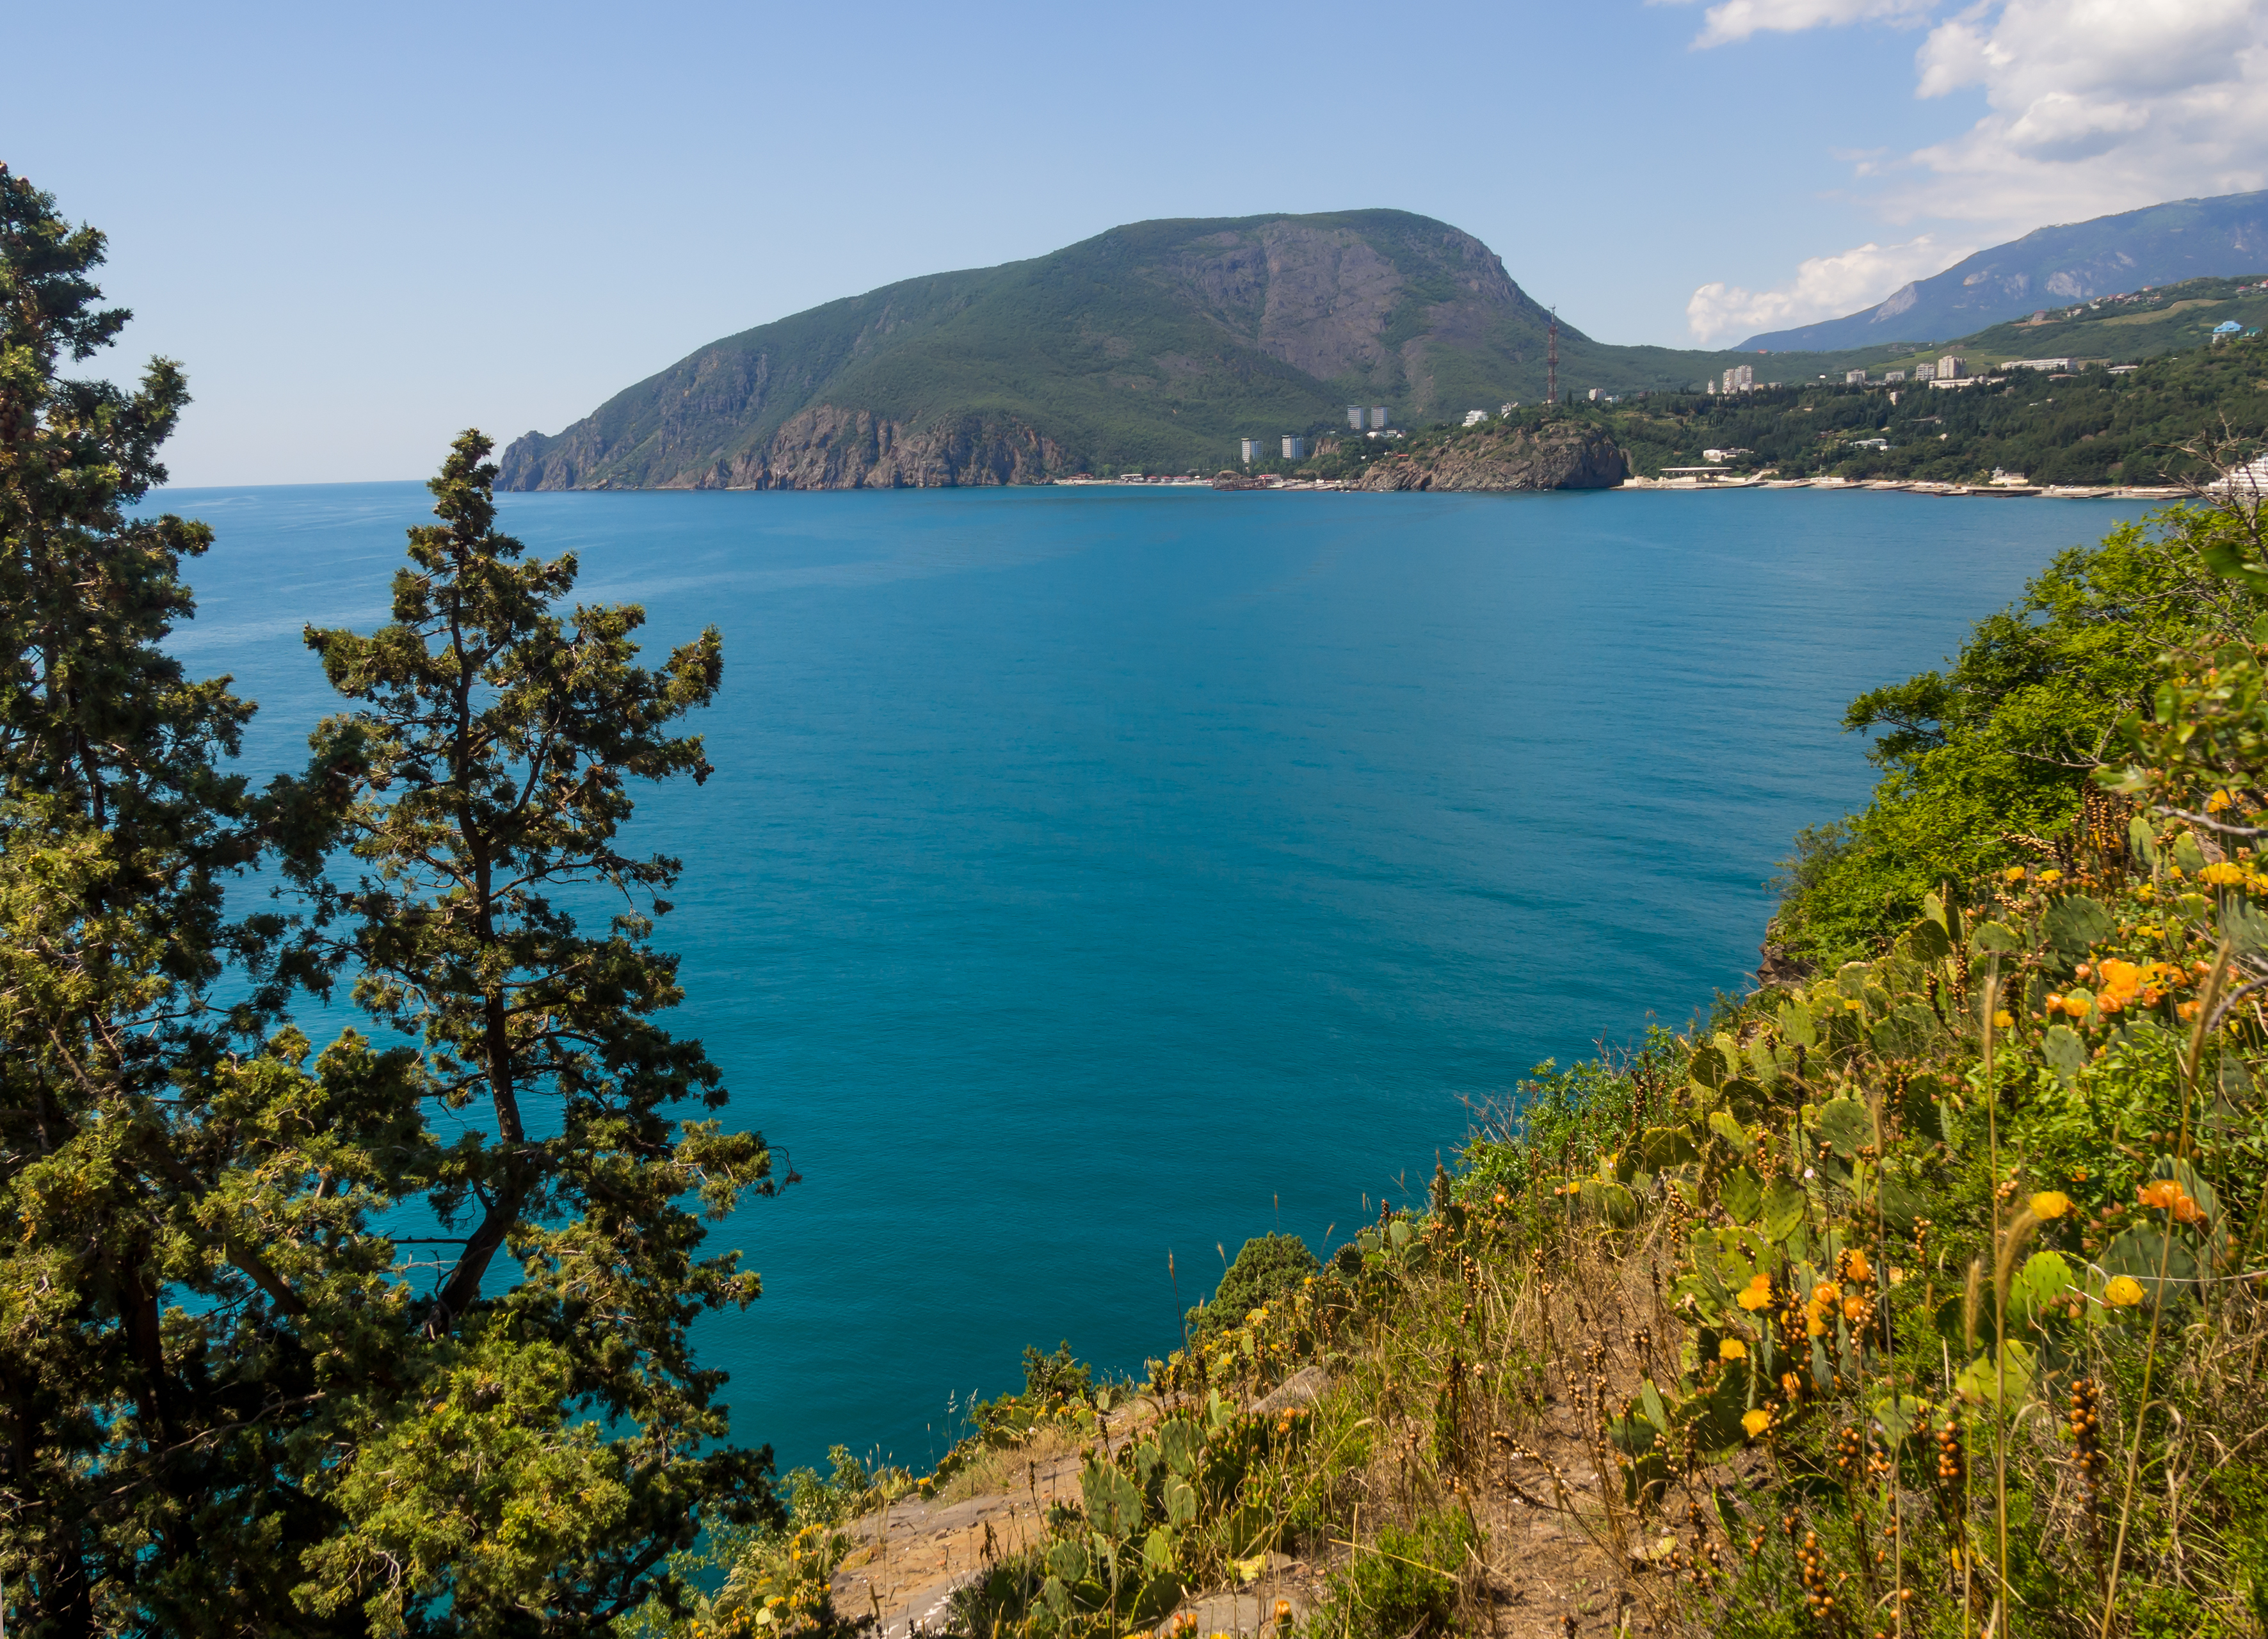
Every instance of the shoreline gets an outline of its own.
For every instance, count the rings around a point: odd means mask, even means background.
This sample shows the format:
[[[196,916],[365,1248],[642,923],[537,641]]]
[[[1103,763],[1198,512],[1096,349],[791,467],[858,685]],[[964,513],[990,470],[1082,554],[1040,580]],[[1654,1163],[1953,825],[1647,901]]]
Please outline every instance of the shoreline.
[[[1755,489],[1901,492],[1948,498],[1999,498],[2035,497],[2071,500],[2158,501],[2182,499],[2187,491],[2169,486],[2080,486],[2007,484],[1965,485],[1931,481],[1853,480],[1830,477],[1780,479],[1761,476],[1723,480],[1630,478],[1591,493],[1641,492],[1691,493]],[[1108,478],[1075,475],[1048,480],[1048,486],[1215,489],[1232,492],[1268,491],[1372,493],[1341,480],[1306,480],[1258,477],[1232,484],[1189,475]],[[1542,491],[1438,490],[1427,493],[1545,493]]]

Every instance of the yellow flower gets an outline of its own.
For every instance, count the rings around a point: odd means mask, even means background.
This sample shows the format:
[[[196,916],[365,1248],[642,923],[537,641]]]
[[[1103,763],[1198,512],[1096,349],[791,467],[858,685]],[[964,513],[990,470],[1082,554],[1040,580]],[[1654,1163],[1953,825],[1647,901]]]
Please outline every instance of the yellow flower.
[[[1720,1341],[1719,1354],[1721,1360],[1730,1361],[1745,1358],[1749,1353],[1743,1341],[1734,1338],[1726,1338]]]
[[[1832,1282],[1823,1282],[1815,1287],[1812,1296],[1812,1301],[1816,1304],[1828,1305],[1837,1301],[1842,1295],[1839,1287]]]
[[[2114,957],[2104,960],[2100,966],[2100,976],[2103,981],[2099,992],[2099,999],[2105,1003],[2122,1005],[2139,993],[2144,971],[2137,965]]]
[[[2207,865],[2198,875],[2201,881],[2213,886],[2234,886],[2242,885],[2245,878],[2245,872],[2242,867],[2231,862],[2222,861]]]
[[[2062,1192],[2051,1190],[2036,1194],[2030,1198],[2030,1209],[2042,1219],[2051,1219],[2062,1216],[2068,1211],[2072,1204],[2068,1196]]]
[[[1741,1307],[1752,1312],[1770,1306],[1771,1297],[1768,1287],[1762,1288],[1752,1285],[1738,1294],[1736,1301]]]
[[[2051,884],[2059,880],[2062,874],[2058,869],[2051,868],[2041,871],[2038,879],[2042,884]]]
[[[2234,799],[2226,789],[2215,790],[2208,797],[2205,805],[2206,812],[2210,813],[2220,812],[2231,806]]]
[[[2144,1297],[2144,1290],[2139,1282],[2131,1276],[2121,1275],[2111,1278],[2105,1287],[2105,1298],[2112,1305],[2121,1307],[2132,1306],[2141,1302]]]
[[[2012,1028],[2014,1021],[2013,1016],[2008,1011],[2004,1009],[1995,1012],[1992,1021],[1996,1028],[2006,1030]]]
[[[2003,874],[2005,880],[2012,884],[2022,881],[2027,874],[2024,867],[2019,865],[2007,868]]]
[[[1770,1413],[1761,1407],[1746,1412],[1742,1419],[1742,1427],[1750,1438],[1759,1437],[1770,1428],[1771,1421]]]
[[[1811,1310],[1807,1313],[1807,1335],[1812,1338],[1824,1337],[1828,1330],[1827,1324],[1817,1310]]]

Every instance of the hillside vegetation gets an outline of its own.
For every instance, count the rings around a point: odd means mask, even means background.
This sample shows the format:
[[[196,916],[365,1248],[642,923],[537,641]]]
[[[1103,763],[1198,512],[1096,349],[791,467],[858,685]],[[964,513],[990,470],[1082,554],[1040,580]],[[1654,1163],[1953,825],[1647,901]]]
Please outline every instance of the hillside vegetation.
[[[1636,476],[1706,464],[1710,449],[1735,451],[1718,462],[1734,474],[1983,483],[2002,470],[2044,485],[2161,485],[2201,475],[2209,463],[2192,448],[2202,436],[2241,442],[2268,437],[2268,341],[2255,337],[2161,356],[2117,376],[2097,364],[2058,378],[2024,370],[1954,390],[1821,382],[1735,394],[1651,393],[1618,402],[1523,408],[1470,428],[1440,423],[1398,440],[1326,437],[1307,459],[1256,462],[1254,472],[1314,474],[1378,488],[1399,467],[1429,471],[1502,459],[1537,441],[1609,437]]]
[[[2162,355],[2117,377],[2098,364],[2061,377],[2022,369],[1962,388],[1822,383],[1733,395],[1661,394],[1604,409],[1601,415],[1640,474],[1702,463],[1710,448],[1741,450],[1728,463],[1736,471],[1774,470],[1783,477],[1822,476],[1981,482],[1999,470],[2022,474],[2039,485],[2159,484],[2201,472],[2201,462],[2185,449],[2203,433],[2256,439],[2268,434],[2268,340],[2249,339]],[[2260,317],[2268,321],[2268,298],[2262,298]]]

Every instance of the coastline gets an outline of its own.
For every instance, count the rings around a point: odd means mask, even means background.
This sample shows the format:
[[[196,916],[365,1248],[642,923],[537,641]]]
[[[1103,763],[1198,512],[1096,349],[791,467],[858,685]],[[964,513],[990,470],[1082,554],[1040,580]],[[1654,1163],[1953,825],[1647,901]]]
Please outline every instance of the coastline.
[[[2171,486],[2074,486],[2007,484],[1962,485],[1926,481],[1853,480],[1831,477],[1785,479],[1757,475],[1722,480],[1629,478],[1595,492],[1652,492],[1691,493],[1751,489],[1810,489],[1886,492],[1897,491],[1950,498],[2036,497],[2071,500],[2161,501],[2181,499],[2186,492]],[[1336,479],[1303,480],[1269,476],[1239,480],[1233,483],[1189,475],[1101,477],[1080,474],[1046,481],[1054,487],[1173,487],[1241,491],[1354,492],[1362,487]]]

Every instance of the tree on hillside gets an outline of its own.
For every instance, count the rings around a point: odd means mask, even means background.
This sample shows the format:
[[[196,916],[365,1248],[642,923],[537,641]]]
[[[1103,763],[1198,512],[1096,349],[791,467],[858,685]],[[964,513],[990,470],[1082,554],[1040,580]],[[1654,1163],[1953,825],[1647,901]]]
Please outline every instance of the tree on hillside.
[[[421,1042],[430,1096],[458,1136],[437,1147],[425,1196],[454,1246],[413,1319],[416,1403],[363,1430],[332,1493],[347,1525],[314,1555],[313,1608],[360,1611],[379,1632],[409,1624],[476,1631],[543,1612],[533,1631],[583,1631],[666,1589],[666,1555],[691,1543],[704,1519],[770,1517],[769,1453],[713,1446],[725,1432],[718,1373],[693,1363],[687,1330],[699,1311],[753,1301],[759,1286],[732,1253],[702,1258],[703,1222],[775,1187],[763,1140],[673,1112],[723,1104],[718,1072],[696,1042],[672,1040],[656,1018],[680,999],[675,961],[648,944],[680,862],[624,852],[618,836],[633,807],[625,782],[710,773],[699,739],[672,734],[675,720],[711,701],[721,676],[721,642],[712,628],[651,672],[632,664],[643,610],[619,605],[556,612],[577,578],[572,557],[541,562],[496,530],[489,440],[468,431],[431,483],[439,524],[410,531],[409,563],[394,578],[392,622],[372,635],[309,629],[330,681],[357,706],[318,731],[319,761],[367,761],[342,834],[360,875],[343,888],[312,885],[346,931],[336,957],[357,971],[353,995],[382,1026]],[[557,895],[618,895],[623,908],[600,932],[585,932]]]
[[[200,524],[134,515],[187,395],[179,369],[159,359],[134,390],[62,375],[114,339],[127,315],[99,305],[102,236],[64,221],[50,198],[0,168],[0,1594],[11,1631],[39,1635],[578,1632],[651,1596],[682,1602],[666,1559],[711,1519],[771,1518],[766,1453],[720,1449],[719,1375],[692,1363],[685,1329],[702,1307],[753,1298],[755,1279],[699,1252],[701,1216],[772,1184],[762,1138],[666,1119],[677,1100],[722,1101],[712,1066],[653,1022],[677,997],[673,962],[646,948],[646,915],[628,912],[594,938],[543,895],[578,881],[659,893],[677,867],[616,852],[628,776],[706,772],[697,746],[666,727],[715,692],[718,644],[711,632],[652,674],[632,666],[635,609],[550,613],[574,566],[526,562],[493,528],[482,441],[463,440],[437,486],[444,525],[416,533],[394,624],[369,639],[320,634],[324,659],[363,709],[323,727],[310,774],[254,793],[225,766],[253,709],[220,680],[192,680],[161,645],[194,605],[180,569],[212,540]],[[351,1031],[320,1054],[280,1018],[297,982],[328,982],[348,963],[375,1015],[422,1043],[381,1052]],[[277,870],[310,893],[308,919],[232,913],[224,891],[232,872]],[[461,1235],[437,1285],[425,1269],[433,1217]],[[368,878],[334,890],[322,871],[343,840]],[[489,1111],[489,1128],[465,1136],[468,1100]]]

